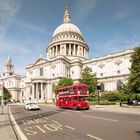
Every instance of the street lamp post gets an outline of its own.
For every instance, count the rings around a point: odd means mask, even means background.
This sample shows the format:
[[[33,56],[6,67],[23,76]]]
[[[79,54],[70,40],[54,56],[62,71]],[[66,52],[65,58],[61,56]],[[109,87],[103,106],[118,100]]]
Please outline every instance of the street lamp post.
[[[97,89],[98,97],[98,106],[100,103],[100,99],[99,95],[101,88],[101,86],[99,85],[97,85]]]

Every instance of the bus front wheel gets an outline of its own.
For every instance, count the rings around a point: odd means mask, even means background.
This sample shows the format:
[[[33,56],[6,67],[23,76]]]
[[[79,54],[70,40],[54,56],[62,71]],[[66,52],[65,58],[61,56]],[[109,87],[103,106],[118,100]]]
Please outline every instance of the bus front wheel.
[[[73,110],[78,110],[78,109],[77,105],[73,105]]]

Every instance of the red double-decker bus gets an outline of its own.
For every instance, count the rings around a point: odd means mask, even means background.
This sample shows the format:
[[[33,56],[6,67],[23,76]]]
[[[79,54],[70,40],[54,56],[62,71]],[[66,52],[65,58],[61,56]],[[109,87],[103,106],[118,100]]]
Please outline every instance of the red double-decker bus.
[[[89,104],[87,100],[86,102],[86,97],[89,96],[88,93],[88,86],[85,84],[77,84],[70,86],[66,86],[63,88],[59,88],[56,93],[57,95],[56,107],[57,106],[63,108],[70,108],[75,110],[80,109],[89,109]]]

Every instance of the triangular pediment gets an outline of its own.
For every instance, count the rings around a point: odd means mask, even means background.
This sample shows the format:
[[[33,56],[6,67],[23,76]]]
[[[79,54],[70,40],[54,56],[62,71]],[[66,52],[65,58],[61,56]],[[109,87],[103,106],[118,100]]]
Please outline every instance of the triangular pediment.
[[[34,67],[36,65],[40,65],[48,61],[44,60],[46,59],[40,58],[34,63]]]

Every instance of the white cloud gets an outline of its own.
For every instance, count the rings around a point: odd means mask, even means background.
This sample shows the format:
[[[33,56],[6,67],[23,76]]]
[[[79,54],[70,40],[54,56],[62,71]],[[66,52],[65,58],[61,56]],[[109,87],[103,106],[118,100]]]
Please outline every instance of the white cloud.
[[[127,18],[129,15],[130,17],[130,12],[126,10],[119,10],[121,11],[117,11],[114,16],[115,21],[116,20],[119,20]]]
[[[22,0],[0,0],[0,40],[3,39],[3,38],[5,34],[8,29],[9,26],[13,19],[16,15],[21,6],[22,2]]]
[[[43,27],[42,29],[42,26],[38,26],[24,21],[25,22],[17,21],[18,20],[14,21],[15,24],[19,26],[23,29],[25,29],[25,28],[32,31],[36,31],[42,33],[46,33],[46,31]]]
[[[77,5],[78,9],[77,7],[78,16],[76,17],[81,18],[82,18],[86,16],[95,8],[96,4],[96,1],[98,0],[81,0],[79,1],[78,2],[78,7]]]
[[[132,37],[131,39],[128,38],[121,34],[116,34],[113,39],[111,39],[107,41],[101,42],[96,42],[95,40],[94,45],[95,46],[94,50],[97,50],[94,52],[94,56],[101,56],[101,54],[104,55],[112,53],[117,52],[128,49],[133,48],[139,45],[140,44],[139,40],[136,39]],[[92,49],[94,48],[90,48]]]
[[[0,53],[15,54],[28,54],[32,51],[26,47],[26,46],[27,45],[22,42],[17,42],[12,40],[8,40],[9,39],[5,40],[7,41],[3,40],[0,42]]]

